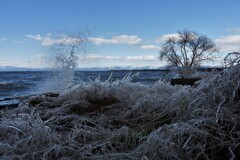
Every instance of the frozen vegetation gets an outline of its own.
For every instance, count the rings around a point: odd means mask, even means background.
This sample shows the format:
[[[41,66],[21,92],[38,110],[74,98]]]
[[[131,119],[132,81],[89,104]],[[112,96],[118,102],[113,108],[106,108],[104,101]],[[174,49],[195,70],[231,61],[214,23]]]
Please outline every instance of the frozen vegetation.
[[[240,158],[240,67],[238,63],[222,72],[209,75],[197,83],[197,85],[192,87],[188,86],[172,86],[164,81],[159,81],[152,85],[144,85],[131,82],[131,75],[128,75],[120,81],[109,81],[103,82],[96,80],[87,84],[75,85],[58,94],[43,94],[22,99],[18,107],[13,109],[1,110],[0,115],[0,153],[1,159],[36,159],[119,159],[144,160],[167,159],[230,159],[232,160]]]

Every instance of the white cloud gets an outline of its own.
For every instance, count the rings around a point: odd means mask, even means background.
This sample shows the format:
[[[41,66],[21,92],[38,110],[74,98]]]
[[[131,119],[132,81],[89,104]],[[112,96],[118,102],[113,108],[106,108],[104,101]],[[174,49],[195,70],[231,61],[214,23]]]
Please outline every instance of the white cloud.
[[[26,37],[31,38],[35,40],[40,41],[43,39],[41,35],[40,34],[34,35],[27,34],[26,36],[25,34]]]
[[[78,57],[81,62],[87,62],[85,63],[94,62],[104,61],[113,62],[145,62],[154,61],[158,61],[158,57],[153,55],[147,55],[131,56],[122,57],[116,56],[104,56],[96,54],[90,54],[86,55],[79,55]]]
[[[173,33],[171,34],[166,34],[160,37],[155,40],[156,43],[162,43],[169,39],[169,38],[173,38],[171,37],[178,39],[179,37],[178,33]]]
[[[221,43],[224,44],[222,43],[226,44],[235,45],[236,44],[240,45],[240,35],[233,35],[229,36],[221,37],[215,40],[217,44],[218,43]]]
[[[4,37],[2,38],[0,38],[0,42],[6,41],[8,39]]]
[[[46,65],[47,57],[43,55],[37,55],[37,56],[33,58],[33,60],[34,64],[40,68],[44,68]]]
[[[1,58],[0,59],[0,66],[7,66],[11,65],[10,62],[5,59]]]
[[[224,52],[227,52],[240,51],[240,35],[229,35],[231,36],[226,36],[215,39],[215,43],[219,46],[220,46],[220,50]]]
[[[97,45],[104,44],[126,44],[131,45],[138,44],[142,42],[142,39],[135,35],[122,35],[118,36],[113,36],[113,37],[109,39],[103,38],[94,37],[90,37],[89,40],[95,44],[99,44]]]
[[[89,55],[84,55],[78,56],[79,60],[85,62],[100,61],[118,61],[123,60],[119,57],[117,56],[103,56],[95,54],[87,54]]]
[[[22,67],[25,66],[23,67],[38,68],[46,68],[51,66],[51,63],[49,57],[46,56],[41,54],[39,54],[33,57],[30,57],[21,62],[20,66]]]
[[[14,43],[19,44],[23,44],[23,41],[15,40],[13,40]]]
[[[240,35],[238,34],[236,35],[231,35],[218,38],[213,41],[219,46],[221,51],[225,52],[240,51]],[[164,42],[171,37],[178,39],[179,35],[176,33],[172,33],[174,34],[166,34],[156,39],[156,43],[162,43]],[[228,31],[236,32],[240,31],[240,28],[229,28]],[[154,50],[154,45],[152,47]],[[151,48],[150,45],[149,48]],[[141,48],[145,49],[142,47],[141,47]]]
[[[157,60],[157,57],[152,55],[141,55],[137,56],[127,56],[125,60],[127,61],[136,62],[150,61],[154,61]]]
[[[240,33],[240,28],[227,28],[226,31],[229,32],[236,33]]]
[[[160,46],[152,45],[143,45],[139,47],[146,50],[157,50],[157,51],[161,49],[161,47]]]
[[[22,61],[21,59],[17,59],[13,60],[9,59],[0,58],[0,66],[7,66],[22,67],[28,67],[27,61]]]
[[[16,40],[3,37],[4,38],[0,38],[0,42],[7,41],[12,42],[16,44],[23,44],[23,41]]]
[[[41,45],[45,46],[49,46],[57,44],[64,44],[68,45],[73,44],[77,42],[79,42],[83,40],[82,38],[68,37],[65,35],[56,35],[56,37],[52,38],[52,34],[49,33],[45,36],[44,37],[39,34],[35,35],[31,35],[29,34],[25,35],[26,37],[36,40],[36,41],[40,41]]]

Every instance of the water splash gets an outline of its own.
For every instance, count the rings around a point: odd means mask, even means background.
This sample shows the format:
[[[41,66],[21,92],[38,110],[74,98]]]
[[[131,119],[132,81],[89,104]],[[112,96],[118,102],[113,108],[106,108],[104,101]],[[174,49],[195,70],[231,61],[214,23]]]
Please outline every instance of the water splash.
[[[51,62],[53,66],[53,72],[52,76],[48,79],[44,85],[43,90],[46,92],[52,91],[59,92],[73,85],[75,76],[75,71],[78,65],[78,54],[82,54],[87,52],[87,39],[85,35],[86,34],[81,33],[80,34],[64,35],[57,35],[55,39],[56,39],[56,43],[50,47],[51,58]]]

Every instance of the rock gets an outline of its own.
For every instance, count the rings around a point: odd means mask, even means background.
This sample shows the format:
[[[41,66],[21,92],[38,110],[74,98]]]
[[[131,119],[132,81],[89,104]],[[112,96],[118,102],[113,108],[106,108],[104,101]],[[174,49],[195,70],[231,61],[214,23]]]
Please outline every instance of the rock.
[[[45,96],[48,97],[54,97],[54,98],[59,96],[61,94],[57,93],[49,92],[51,93],[46,93]]]
[[[171,85],[191,85],[191,86],[195,84],[195,82],[200,80],[203,78],[174,78],[176,79],[171,79],[171,83],[170,81]]]

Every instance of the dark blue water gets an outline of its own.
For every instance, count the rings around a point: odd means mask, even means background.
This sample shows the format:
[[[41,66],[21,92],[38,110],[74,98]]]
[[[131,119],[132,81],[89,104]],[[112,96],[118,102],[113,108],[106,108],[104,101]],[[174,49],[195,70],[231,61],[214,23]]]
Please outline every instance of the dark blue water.
[[[13,97],[33,94],[37,94],[44,91],[40,88],[42,88],[44,83],[45,82],[53,77],[56,73],[54,72],[43,71],[41,72],[33,71],[35,72],[0,72],[0,99],[8,97]],[[94,81],[96,78],[100,77],[100,81],[107,81],[111,73],[112,74],[111,79],[111,81],[123,79],[127,74],[131,72],[132,71],[77,71],[76,73],[75,71],[74,82],[75,84],[82,83],[86,83],[90,82],[90,80]],[[169,77],[172,77],[172,74],[166,71],[133,71],[132,74],[138,73],[138,76],[134,76],[132,82],[137,83],[150,84],[155,82],[159,80],[160,79],[169,79]]]

